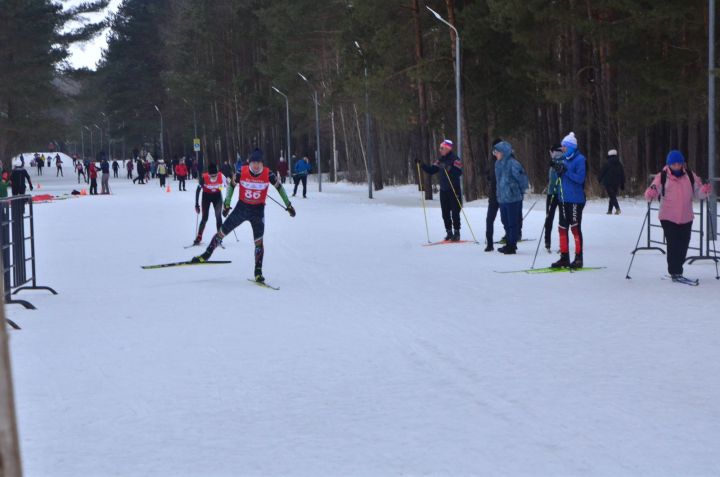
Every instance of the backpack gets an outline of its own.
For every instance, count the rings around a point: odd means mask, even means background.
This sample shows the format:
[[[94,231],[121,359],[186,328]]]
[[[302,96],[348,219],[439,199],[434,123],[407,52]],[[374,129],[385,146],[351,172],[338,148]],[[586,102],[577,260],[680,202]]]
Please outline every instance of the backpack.
[[[660,174],[661,174],[661,197],[665,197],[665,186],[667,179],[667,172],[663,169]],[[694,192],[695,180],[694,175],[690,169],[687,169],[686,172],[691,184],[691,188]]]

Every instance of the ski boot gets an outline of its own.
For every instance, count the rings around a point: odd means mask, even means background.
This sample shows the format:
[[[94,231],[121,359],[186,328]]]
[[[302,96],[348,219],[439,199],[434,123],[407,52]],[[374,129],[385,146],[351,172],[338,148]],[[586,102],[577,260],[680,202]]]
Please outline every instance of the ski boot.
[[[615,211],[615,215],[619,215],[621,214],[621,210],[619,208]]]
[[[206,262],[207,259],[203,256],[205,255],[204,253],[200,255],[192,257],[193,258],[189,261],[192,263],[202,263]]]
[[[455,230],[450,240],[454,242],[458,242],[460,239],[460,233],[459,229],[455,229]]]
[[[446,235],[444,239],[444,241],[451,241],[453,237],[453,234],[451,229],[446,229]]]
[[[506,255],[515,254],[516,254],[516,252],[517,248],[509,245],[505,245],[505,246],[499,248],[498,251],[499,252]]]
[[[566,268],[570,267],[569,254],[567,253],[561,253],[561,257],[558,261],[551,264],[549,268]]]
[[[264,283],[265,281],[265,279],[263,275],[262,274],[262,269],[260,268],[255,268],[254,277],[255,275],[255,281],[259,283]]]
[[[486,252],[490,252],[494,250],[494,247],[492,242],[488,242],[484,250]]]
[[[191,245],[195,246],[199,245],[201,242],[202,236],[200,235],[198,235],[193,242],[193,244]]]
[[[583,268],[583,257],[582,253],[577,253],[574,260],[570,265],[570,269],[579,269]]]

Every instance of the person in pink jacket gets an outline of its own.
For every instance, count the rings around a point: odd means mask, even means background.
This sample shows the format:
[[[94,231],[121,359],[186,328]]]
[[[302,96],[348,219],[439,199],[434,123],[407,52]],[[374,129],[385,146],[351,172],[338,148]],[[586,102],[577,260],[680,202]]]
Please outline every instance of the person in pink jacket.
[[[677,150],[673,150],[668,153],[666,160],[666,165],[661,172],[656,175],[650,186],[645,192],[645,198],[650,202],[655,199],[660,199],[659,218],[663,228],[667,245],[667,254],[668,272],[673,279],[681,278],[683,273],[683,264],[686,258],[691,236],[691,230],[694,217],[692,199],[704,200],[711,193],[711,184],[703,184],[699,178],[688,170],[683,154]]]

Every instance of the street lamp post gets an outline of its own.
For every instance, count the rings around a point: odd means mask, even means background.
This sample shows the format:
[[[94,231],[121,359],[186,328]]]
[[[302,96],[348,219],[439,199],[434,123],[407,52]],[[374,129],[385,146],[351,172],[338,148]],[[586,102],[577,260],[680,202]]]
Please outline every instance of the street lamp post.
[[[313,97],[315,109],[316,135],[316,157],[318,168],[318,180],[319,192],[322,192],[322,175],[321,160],[320,145],[319,122],[319,112],[318,110],[319,106],[317,90],[313,87]],[[308,80],[303,74],[298,72],[298,74],[310,87],[310,84]]]
[[[198,138],[197,131],[196,110],[194,104],[189,103],[187,99],[183,98],[182,98],[185,103],[192,108],[193,113],[194,133],[194,138],[192,139]],[[197,164],[199,160],[199,151],[195,150],[195,163]]]
[[[101,115],[104,117],[106,124],[106,130],[105,130],[107,138],[108,150],[108,159],[112,159],[111,141],[110,134],[110,130],[109,119],[105,113],[101,111]]]
[[[460,39],[457,29],[443,18],[440,14],[428,6],[426,7],[436,18],[454,31],[455,35],[455,71],[456,93],[456,130],[457,154],[459,158],[462,153],[461,117],[461,84]]]
[[[94,147],[93,132],[92,128],[85,126],[84,126],[90,133],[90,137],[91,155],[91,160],[95,161],[94,160],[94,155],[95,157],[94,151]]]
[[[100,128],[97,124],[93,124],[93,126],[99,130],[100,134],[100,138],[99,153],[102,154],[103,143],[103,139],[102,128]]]
[[[160,116],[160,143],[161,155],[161,159],[165,159],[164,155],[164,151],[163,136],[164,138],[163,129],[163,117],[161,112],[157,105],[154,105],[154,107],[159,114]]]
[[[291,172],[292,170],[292,164],[290,156],[290,152],[291,148],[290,143],[290,125],[289,120],[290,122],[289,109],[289,103],[287,95],[282,92],[274,86],[271,88],[277,93],[281,95],[285,98],[286,106],[286,130],[287,152],[287,156],[288,166]]]
[[[716,151],[715,84],[716,79],[715,62],[715,34],[716,22],[715,18],[716,10],[715,0],[709,0],[708,8],[709,12],[708,66],[708,174],[709,182],[713,188],[708,202],[709,206],[708,223],[710,230],[708,234],[709,238],[715,240],[717,233],[717,219],[716,170]]]
[[[373,197],[373,166],[371,150],[371,136],[370,132],[371,124],[369,106],[368,79],[368,71],[366,58],[362,49],[356,40],[354,44],[362,58],[364,63],[365,93],[366,119],[366,153],[368,189],[368,196],[371,200]]]
[[[81,126],[80,130],[81,134],[81,155],[80,159],[82,160],[85,158],[84,141],[84,134],[83,130],[87,128],[86,126]]]

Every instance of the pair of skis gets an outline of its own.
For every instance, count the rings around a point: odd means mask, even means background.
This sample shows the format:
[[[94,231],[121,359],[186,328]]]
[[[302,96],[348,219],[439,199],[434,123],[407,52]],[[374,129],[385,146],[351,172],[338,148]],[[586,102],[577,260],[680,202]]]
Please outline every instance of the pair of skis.
[[[186,261],[182,261],[151,265],[147,265],[140,267],[143,269],[156,269],[203,265],[219,265],[232,263],[228,260],[209,260],[202,262],[194,262],[190,260]],[[259,282],[253,279],[248,278],[249,281],[261,287],[278,291],[281,288],[276,287],[264,282]]]
[[[495,270],[495,273],[500,273],[504,274],[513,273],[539,274],[554,273],[562,273],[566,272],[571,273],[589,271],[595,271],[607,268],[605,267],[594,267],[572,268],[558,268],[547,267],[543,268],[536,268],[516,270],[504,271],[499,271]]]

